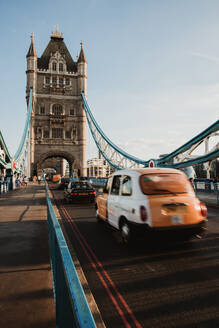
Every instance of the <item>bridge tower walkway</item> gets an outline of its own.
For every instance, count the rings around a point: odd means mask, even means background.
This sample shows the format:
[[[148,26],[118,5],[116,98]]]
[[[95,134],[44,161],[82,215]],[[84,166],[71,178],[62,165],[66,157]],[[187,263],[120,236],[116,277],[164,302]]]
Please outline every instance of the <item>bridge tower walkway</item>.
[[[44,185],[37,185],[36,183],[30,182],[27,187],[23,186],[0,196],[0,327],[15,328],[32,328],[36,327],[47,328],[56,328],[55,315],[55,310],[52,286],[52,279],[50,263],[48,237],[47,215],[45,191]]]

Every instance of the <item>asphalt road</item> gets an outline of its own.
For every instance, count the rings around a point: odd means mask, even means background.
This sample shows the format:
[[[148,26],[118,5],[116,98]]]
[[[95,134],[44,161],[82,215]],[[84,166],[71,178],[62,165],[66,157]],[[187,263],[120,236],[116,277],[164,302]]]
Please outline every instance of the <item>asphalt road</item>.
[[[121,244],[119,234],[114,232],[104,224],[97,224],[95,217],[95,210],[93,205],[85,204],[64,204],[62,200],[63,191],[55,191],[56,197],[60,199],[58,204],[69,239],[75,250],[101,314],[107,328],[137,327],[164,328],[214,328],[219,327],[219,221],[218,210],[209,208],[208,220],[208,231],[202,239],[195,239],[189,242],[182,243],[154,240],[149,243],[141,241],[133,245],[127,246]]]

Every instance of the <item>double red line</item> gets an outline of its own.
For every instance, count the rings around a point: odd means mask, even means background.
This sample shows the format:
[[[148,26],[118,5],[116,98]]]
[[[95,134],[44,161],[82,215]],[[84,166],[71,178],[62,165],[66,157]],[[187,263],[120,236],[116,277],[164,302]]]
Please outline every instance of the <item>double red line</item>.
[[[60,207],[63,213],[64,217],[70,225],[71,228],[80,245],[88,259],[92,267],[96,273],[106,291],[108,295],[115,307],[124,324],[126,328],[130,328],[132,327],[127,320],[125,314],[125,310],[130,318],[134,324],[134,327],[142,328],[141,324],[137,320],[134,315],[132,311],[116,287],[116,286],[108,274],[90,246],[89,245],[84,237],[81,233],[76,224],[69,214],[65,207],[62,204]],[[115,297],[116,296],[120,301],[124,308],[124,311],[121,307]],[[54,196],[57,202],[57,198],[54,192]],[[111,292],[111,288],[115,295]]]

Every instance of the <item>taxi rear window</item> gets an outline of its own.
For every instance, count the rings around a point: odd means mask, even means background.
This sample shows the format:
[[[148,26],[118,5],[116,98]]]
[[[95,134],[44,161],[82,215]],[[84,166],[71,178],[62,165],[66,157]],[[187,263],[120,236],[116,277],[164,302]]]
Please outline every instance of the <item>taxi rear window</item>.
[[[154,174],[149,174],[141,175],[140,178],[140,185],[141,189],[144,194],[169,194],[184,193],[191,192],[192,188],[186,176],[180,174],[174,173],[158,173]]]

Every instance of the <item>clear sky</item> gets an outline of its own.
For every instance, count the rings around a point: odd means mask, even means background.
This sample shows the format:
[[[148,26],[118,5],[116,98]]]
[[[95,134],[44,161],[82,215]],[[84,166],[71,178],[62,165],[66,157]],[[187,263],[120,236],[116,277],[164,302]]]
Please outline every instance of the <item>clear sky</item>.
[[[129,153],[142,159],[158,158],[160,154],[168,153],[174,150],[216,121],[219,117],[219,0],[79,0],[42,0],[34,1],[0,0],[1,47],[0,56],[0,94],[1,98],[0,115],[0,128],[12,156],[16,151],[23,132],[26,114],[25,94],[26,90],[26,55],[30,45],[30,36],[33,31],[35,36],[34,40],[38,58],[42,55],[57,24],[67,46],[74,60],[79,53],[81,40],[83,40],[85,53],[88,63],[88,103],[98,123],[107,136],[117,145]],[[88,146],[87,158],[98,155],[88,132],[87,148]]]

